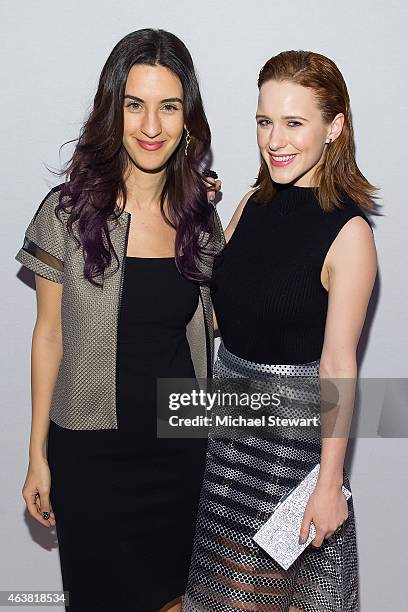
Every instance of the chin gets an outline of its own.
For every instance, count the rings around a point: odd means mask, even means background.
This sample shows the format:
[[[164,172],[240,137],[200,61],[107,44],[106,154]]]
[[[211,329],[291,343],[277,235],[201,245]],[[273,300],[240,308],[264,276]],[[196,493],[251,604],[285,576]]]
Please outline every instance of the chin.
[[[297,174],[281,172],[279,168],[277,172],[275,168],[269,168],[269,171],[271,179],[274,183],[284,185],[289,184],[297,180],[301,176],[297,173]]]
[[[295,181],[297,179],[278,179],[274,177],[271,177],[273,182],[274,183],[278,185],[288,185]]]
[[[152,172],[150,173],[161,171],[167,163],[168,159],[161,156],[155,159],[151,158],[150,159],[142,158],[139,156],[133,156],[132,160],[136,167],[145,172]]]

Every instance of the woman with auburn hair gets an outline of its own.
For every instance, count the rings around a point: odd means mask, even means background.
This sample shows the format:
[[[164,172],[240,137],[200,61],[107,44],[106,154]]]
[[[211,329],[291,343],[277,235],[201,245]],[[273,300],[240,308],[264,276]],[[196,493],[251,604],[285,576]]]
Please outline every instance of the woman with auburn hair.
[[[221,389],[240,386],[249,391],[278,391],[280,404],[271,414],[302,417],[317,415],[319,426],[305,428],[271,427],[245,428],[243,436],[231,428],[227,437],[214,428],[210,431],[207,458],[187,591],[183,599],[183,611],[227,612],[233,610],[280,612],[356,612],[359,608],[358,562],[353,502],[343,494],[342,485],[351,489],[344,463],[353,406],[357,368],[356,351],[376,275],[376,253],[371,224],[366,214],[373,210],[376,189],[364,178],[356,163],[349,98],[345,81],[333,61],[317,53],[305,51],[285,51],[270,59],[261,70],[258,81],[257,138],[262,163],[254,189],[244,196],[225,231],[227,246],[215,260],[211,289],[214,307],[222,339],[213,373]],[[315,538],[286,570],[254,541],[253,536],[270,517],[281,500],[304,479],[316,465],[320,463],[317,484],[308,499],[301,525],[292,527],[299,533],[300,544],[307,541],[312,522],[316,530]],[[338,394],[329,398],[330,389]]]
[[[28,472],[22,492],[30,514],[44,526],[56,525],[64,591],[68,591],[70,612],[180,610],[180,598],[186,587],[201,482],[205,463],[206,440],[156,438],[156,379],[206,377],[212,374],[213,341],[212,310],[208,284],[214,255],[224,246],[224,234],[202,174],[211,139],[191,55],[180,39],[164,30],[143,29],[129,34],[116,44],[103,68],[91,113],[82,128],[74,154],[64,171],[66,181],[49,192],[34,214],[16,259],[35,272],[38,314],[32,342],[32,392],[33,410]]]

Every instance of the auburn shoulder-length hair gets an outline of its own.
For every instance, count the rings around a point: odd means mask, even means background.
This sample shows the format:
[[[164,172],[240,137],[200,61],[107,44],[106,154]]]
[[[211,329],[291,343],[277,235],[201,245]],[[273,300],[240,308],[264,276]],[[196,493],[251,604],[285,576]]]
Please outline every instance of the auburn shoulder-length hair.
[[[346,194],[363,208],[373,211],[376,205],[374,201],[379,188],[369,183],[358,168],[355,157],[355,145],[349,96],[346,84],[340,71],[332,60],[320,54],[309,51],[297,50],[291,50],[282,52],[268,60],[259,72],[258,89],[264,83],[271,80],[292,82],[313,90],[324,121],[329,124],[338,113],[343,113],[345,118],[342,131],[336,139],[326,147],[322,164],[316,168],[316,196],[322,209],[328,212],[341,205],[342,194]],[[261,164],[257,179],[253,186],[258,188],[255,199],[260,202],[270,202],[276,192],[265,161],[261,157]]]
[[[67,228],[70,234],[84,250],[84,275],[93,285],[102,286],[94,277],[102,275],[114,256],[119,265],[119,260],[110,238],[107,220],[119,215],[114,211],[117,199],[125,206],[127,201],[126,178],[129,161],[128,154],[123,145],[124,115],[123,111],[125,88],[130,69],[136,64],[166,67],[179,77],[183,88],[183,106],[184,120],[190,131],[191,137],[187,157],[184,153],[186,132],[166,165],[166,178],[160,201],[161,212],[167,223],[176,229],[176,264],[186,278],[200,283],[208,280],[198,264],[207,254],[214,228],[213,206],[208,203],[206,187],[201,174],[210,148],[211,136],[191,55],[182,41],[174,35],[164,30],[142,29],[127,35],[115,45],[102,70],[92,109],[81,130],[73,155],[59,175],[66,175],[67,179],[62,188],[56,211],[63,210],[68,213]],[[163,211],[166,197],[168,201],[168,219]],[[75,222],[78,237],[72,229]]]

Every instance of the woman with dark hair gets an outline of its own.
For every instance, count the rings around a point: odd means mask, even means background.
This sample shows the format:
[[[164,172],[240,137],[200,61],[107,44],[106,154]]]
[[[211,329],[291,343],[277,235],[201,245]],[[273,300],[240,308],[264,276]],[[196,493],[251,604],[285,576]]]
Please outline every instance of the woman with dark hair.
[[[287,427],[282,419],[281,426],[243,427],[244,433],[232,428],[225,435],[214,427],[210,430],[206,465],[187,591],[183,600],[182,612],[225,612],[233,610],[280,612],[356,612],[359,608],[358,563],[353,502],[343,494],[342,485],[351,489],[344,462],[353,407],[357,365],[356,352],[376,274],[376,253],[371,224],[366,214],[373,209],[376,189],[363,176],[356,163],[349,98],[345,81],[333,61],[315,52],[285,51],[272,58],[263,66],[258,79],[257,139],[262,162],[255,188],[242,199],[225,232],[227,245],[215,261],[211,291],[222,340],[213,372],[222,389],[232,387],[248,392],[276,392],[280,403],[265,407],[263,416],[319,417],[306,427]],[[302,524],[292,526],[299,536],[299,543],[306,543],[312,522],[317,534],[296,560],[285,569],[252,538],[284,498],[319,464],[317,483],[304,509]],[[285,539],[279,545],[285,550]]]
[[[16,259],[36,273],[37,315],[32,344],[32,395],[33,409],[28,472],[22,492],[31,515],[46,527],[56,525],[64,590],[69,593],[69,610],[87,612],[94,610],[153,612],[179,609],[179,598],[186,586],[200,486],[205,462],[206,440],[157,438],[156,429],[156,378],[190,378],[211,376],[213,353],[212,309],[208,285],[214,255],[224,246],[224,235],[208,187],[202,177],[211,139],[192,59],[185,45],[174,35],[162,30],[143,29],[127,35],[115,46],[102,70],[92,110],[81,131],[72,159],[61,174],[66,174],[66,181],[48,193],[32,217]]]

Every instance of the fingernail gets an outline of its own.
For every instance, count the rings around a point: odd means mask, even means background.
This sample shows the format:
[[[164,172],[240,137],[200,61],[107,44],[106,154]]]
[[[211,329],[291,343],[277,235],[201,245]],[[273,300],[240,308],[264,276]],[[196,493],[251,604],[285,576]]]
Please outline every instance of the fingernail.
[[[303,544],[303,539],[301,535],[299,537],[299,543],[300,545]]]

